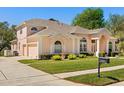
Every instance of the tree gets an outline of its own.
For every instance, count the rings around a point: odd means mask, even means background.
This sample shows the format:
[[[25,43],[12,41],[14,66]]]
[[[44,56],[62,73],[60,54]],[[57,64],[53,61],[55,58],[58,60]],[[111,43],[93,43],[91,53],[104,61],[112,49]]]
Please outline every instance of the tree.
[[[121,41],[118,46],[119,46],[120,53],[123,57],[124,55],[124,41]]]
[[[112,14],[114,15],[110,15],[109,18],[106,23],[106,28],[111,32],[113,36],[117,36],[119,38],[124,37],[124,35],[121,33],[124,33],[124,16],[122,15],[123,16],[116,14]]]
[[[114,15],[110,15],[108,21],[107,19],[106,27],[112,34],[113,36],[118,38],[119,40],[119,45],[118,45],[120,52],[121,55],[124,55],[123,51],[124,53],[124,33],[123,35],[124,31],[124,15],[112,14]]]
[[[16,35],[15,37],[15,31],[14,33],[15,29],[15,26],[14,25],[10,26],[9,26],[8,22],[0,22],[0,39],[2,42],[0,44],[0,52],[5,48],[11,49],[10,48],[10,41],[14,39],[15,39]]]
[[[89,8],[85,10],[82,12],[83,13],[77,15],[74,19],[72,23],[72,25],[76,26],[76,25],[89,29],[94,29],[101,28],[105,26],[105,24],[103,16],[103,10],[99,8]]]

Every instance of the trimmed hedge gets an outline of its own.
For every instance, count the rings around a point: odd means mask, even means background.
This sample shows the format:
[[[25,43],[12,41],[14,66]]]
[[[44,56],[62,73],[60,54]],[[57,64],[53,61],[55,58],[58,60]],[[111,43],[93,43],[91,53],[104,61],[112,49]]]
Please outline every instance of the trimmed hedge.
[[[94,56],[94,53],[90,53],[89,51],[89,53],[87,52],[85,53],[81,53],[79,54],[83,54],[87,56]]]
[[[88,57],[84,54],[79,54],[78,57],[81,58],[85,58]]]
[[[74,54],[69,54],[68,57],[69,60],[73,60],[77,58],[78,57]]]
[[[94,54],[93,53],[81,53],[81,54],[43,54],[43,55],[40,55],[40,58],[41,60],[48,60],[51,59],[54,55],[58,55],[61,56],[62,59],[76,59],[77,58],[77,56],[79,57],[79,55],[80,55],[80,58],[82,58],[87,56],[93,56]],[[76,56],[76,58],[75,57]],[[81,57],[82,56],[82,57]],[[62,57],[63,57],[63,58]]]
[[[60,55],[53,55],[52,58],[54,60],[61,60],[62,59]]]

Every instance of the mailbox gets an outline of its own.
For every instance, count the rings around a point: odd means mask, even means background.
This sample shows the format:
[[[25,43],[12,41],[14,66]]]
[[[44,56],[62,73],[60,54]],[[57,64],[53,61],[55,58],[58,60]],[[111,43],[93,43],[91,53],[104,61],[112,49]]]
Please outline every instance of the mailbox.
[[[110,61],[109,57],[99,57],[99,62],[102,63],[110,63]]]
[[[103,63],[110,63],[110,61],[109,57],[99,57],[98,64],[98,76],[100,79],[100,65]]]

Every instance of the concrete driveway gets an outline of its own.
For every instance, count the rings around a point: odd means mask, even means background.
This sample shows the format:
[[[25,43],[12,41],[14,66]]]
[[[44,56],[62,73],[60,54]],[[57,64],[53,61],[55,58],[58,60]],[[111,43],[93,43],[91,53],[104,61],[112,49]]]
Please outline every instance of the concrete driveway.
[[[23,57],[0,57],[0,85],[2,86],[6,85],[10,86],[19,85],[21,86],[22,85],[28,86],[39,85],[53,86],[66,85],[64,86],[68,85],[72,85],[70,86],[75,85],[73,86],[77,85],[75,86],[80,85],[84,85],[82,84],[75,83],[68,81],[64,80],[58,77],[47,73],[33,68],[28,66],[25,64],[24,64],[17,62],[17,60],[24,59],[26,58]]]

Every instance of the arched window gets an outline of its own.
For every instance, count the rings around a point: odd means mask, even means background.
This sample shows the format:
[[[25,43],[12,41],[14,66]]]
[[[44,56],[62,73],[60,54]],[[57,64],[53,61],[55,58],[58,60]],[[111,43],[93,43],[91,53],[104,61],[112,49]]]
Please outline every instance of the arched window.
[[[54,49],[55,53],[61,53],[62,51],[62,45],[60,41],[56,41],[54,44]]]
[[[33,32],[37,32],[38,31],[36,27],[32,27],[31,30]]]
[[[87,40],[84,38],[80,40],[80,53],[87,52]]]

